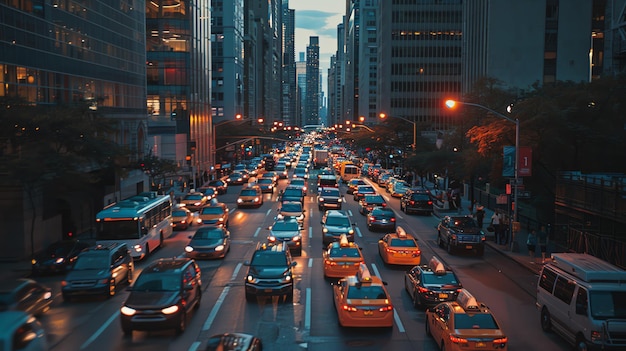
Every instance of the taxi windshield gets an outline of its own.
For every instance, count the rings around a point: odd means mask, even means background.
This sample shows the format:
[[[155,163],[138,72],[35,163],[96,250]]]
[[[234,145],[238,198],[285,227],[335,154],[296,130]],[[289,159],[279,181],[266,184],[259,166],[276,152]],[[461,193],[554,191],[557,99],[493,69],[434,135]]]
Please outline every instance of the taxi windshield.
[[[390,246],[393,247],[415,247],[417,246],[415,241],[410,239],[394,238],[391,241]]]
[[[360,257],[360,253],[358,248],[352,247],[346,247],[342,248],[332,248],[330,251],[330,257]]]
[[[378,285],[371,285],[366,284],[362,285],[358,285],[350,286],[347,296],[348,299],[387,299],[386,294],[382,286]]]
[[[488,313],[456,313],[454,319],[454,329],[499,329],[498,325],[492,315]]]
[[[225,212],[223,208],[218,206],[210,206],[206,207],[203,207],[201,210],[201,214],[222,214]]]

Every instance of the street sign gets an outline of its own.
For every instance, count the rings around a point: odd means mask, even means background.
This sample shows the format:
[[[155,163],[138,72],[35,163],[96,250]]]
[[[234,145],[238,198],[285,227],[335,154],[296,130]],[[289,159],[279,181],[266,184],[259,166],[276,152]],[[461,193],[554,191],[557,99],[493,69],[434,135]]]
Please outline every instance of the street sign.
[[[531,192],[529,191],[518,191],[518,198],[530,198],[531,196]]]

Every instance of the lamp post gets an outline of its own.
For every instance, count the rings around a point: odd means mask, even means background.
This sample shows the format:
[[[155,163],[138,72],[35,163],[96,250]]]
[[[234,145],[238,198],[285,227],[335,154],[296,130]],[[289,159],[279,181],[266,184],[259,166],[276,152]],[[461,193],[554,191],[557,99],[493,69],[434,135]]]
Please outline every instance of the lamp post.
[[[472,106],[483,109],[497,116],[515,124],[515,140],[514,173],[514,179],[515,179],[513,188],[514,204],[513,221],[510,228],[511,237],[510,238],[511,251],[513,248],[513,223],[519,222],[518,221],[518,209],[519,205],[518,200],[519,171],[519,139],[520,132],[519,123],[519,119],[514,119],[487,107],[479,104],[452,100],[447,100],[445,103],[446,107],[450,109],[454,108],[456,104]]]
[[[416,146],[416,132],[417,134],[416,122],[414,121],[412,121],[404,117],[398,116],[388,116],[384,113],[380,113],[379,116],[379,118],[384,119],[388,117],[390,117],[400,119],[410,123],[413,125],[413,141],[412,148],[415,152]]]

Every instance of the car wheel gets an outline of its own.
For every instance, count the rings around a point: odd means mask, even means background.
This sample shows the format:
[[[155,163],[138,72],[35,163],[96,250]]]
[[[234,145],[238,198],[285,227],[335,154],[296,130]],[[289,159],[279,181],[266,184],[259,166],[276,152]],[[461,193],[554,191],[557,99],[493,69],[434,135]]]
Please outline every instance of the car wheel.
[[[251,302],[255,300],[256,296],[246,292],[245,295],[246,301]]]
[[[285,298],[285,302],[293,302],[293,293],[294,295],[293,288],[291,291],[286,294]]]
[[[71,296],[66,294],[62,294],[63,300],[67,302],[70,302],[72,298],[71,297]]]
[[[107,296],[107,297],[111,297],[115,295],[116,291],[116,283],[114,278],[113,277],[110,281],[109,286],[109,290]]]
[[[176,329],[177,334],[181,334],[185,331],[187,322],[187,315],[185,311],[183,310],[181,314],[179,324]]]
[[[453,254],[454,248],[453,250],[453,246],[452,246],[450,241],[448,240],[446,245],[447,251],[449,254]]]
[[[122,331],[124,336],[127,337],[132,337],[132,332],[134,331],[130,328],[126,327],[122,327]]]
[[[440,233],[438,233],[437,240],[437,245],[442,248],[443,248],[443,241],[441,237]]]
[[[200,288],[198,288],[198,293],[197,291],[198,296],[197,301],[193,309],[197,311],[200,307],[202,298],[202,292]]]
[[[551,318],[550,313],[546,307],[544,307],[541,312],[541,320],[540,320],[542,331],[547,332],[551,331]]]
[[[576,339],[575,350],[578,351],[587,351],[588,349],[587,342],[586,344],[585,339],[583,335],[578,335]]]
[[[425,324],[425,334],[428,336],[432,335],[431,334],[429,323],[428,319],[426,319]]]
[[[126,282],[130,285],[132,283],[133,279],[133,270],[131,269],[130,268],[127,272]]]

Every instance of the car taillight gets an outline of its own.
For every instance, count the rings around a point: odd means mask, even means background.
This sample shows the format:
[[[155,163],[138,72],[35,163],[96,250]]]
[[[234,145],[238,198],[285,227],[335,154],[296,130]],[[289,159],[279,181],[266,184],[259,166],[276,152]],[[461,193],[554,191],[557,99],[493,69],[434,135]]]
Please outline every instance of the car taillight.
[[[345,311],[352,312],[356,312],[357,310],[357,308],[353,306],[347,305],[343,305],[342,308]]]
[[[395,216],[394,218],[393,216],[390,220],[391,222],[395,222],[396,220]]]
[[[427,203],[429,204],[427,205],[432,205],[433,203],[433,202],[429,200]]]
[[[325,262],[326,265],[335,266],[337,265],[337,263],[333,261],[327,260]]]
[[[380,312],[384,312],[391,311],[393,310],[393,306],[391,305],[386,305],[388,306],[384,306],[380,308],[379,309]]]
[[[382,203],[382,207],[386,207],[388,205],[386,203]]]
[[[373,216],[370,216],[369,219],[370,221],[374,221],[377,219]]]
[[[429,292],[429,289],[422,287],[418,287],[418,291],[421,293],[425,293]]]
[[[508,342],[508,338],[506,337],[502,337],[504,338],[501,338],[493,340],[493,343],[496,344],[504,344]]]
[[[408,203],[410,203],[410,205],[414,205],[415,203],[416,202],[412,200]]]
[[[449,336],[452,343],[468,343],[468,340],[463,338],[458,337],[454,335],[451,335]]]

